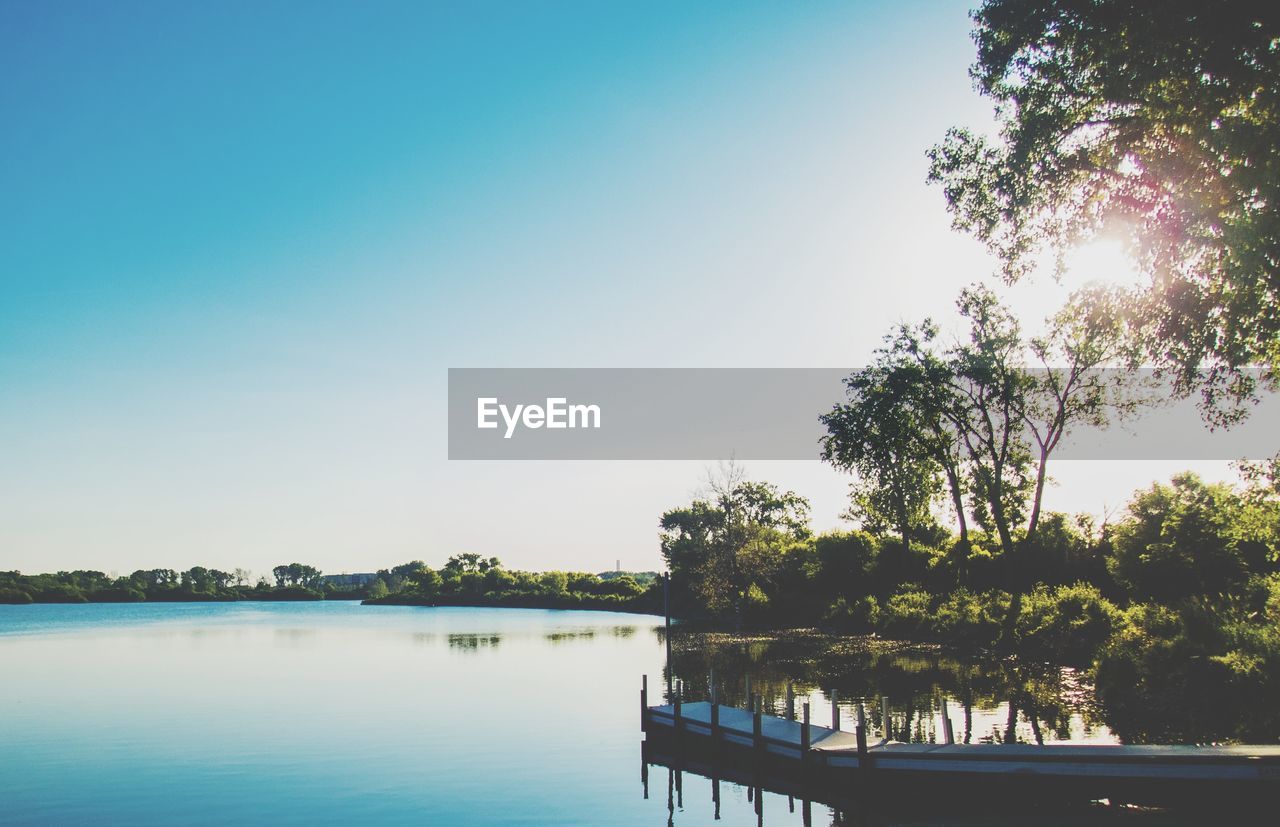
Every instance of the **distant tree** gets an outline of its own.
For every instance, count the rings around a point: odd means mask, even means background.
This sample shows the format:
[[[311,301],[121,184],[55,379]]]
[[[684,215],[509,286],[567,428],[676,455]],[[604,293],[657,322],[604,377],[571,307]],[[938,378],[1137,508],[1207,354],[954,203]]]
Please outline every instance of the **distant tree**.
[[[1184,390],[1200,386],[1209,402],[1249,395],[1255,383],[1241,368],[1261,364],[1273,380],[1280,365],[1280,116],[1279,15],[1273,5],[1222,0],[1170,0],[1157,7],[1134,0],[986,0],[974,14],[978,58],[972,72],[980,90],[997,102],[1002,135],[995,144],[968,130],[954,128],[932,152],[931,179],[942,184],[957,227],[972,232],[1001,257],[1008,280],[1028,274],[1042,250],[1056,254],[1103,231],[1124,236],[1151,283],[1128,297],[1150,358],[1174,369]]]
[[[301,586],[306,588],[315,589],[320,588],[322,575],[321,571],[311,566],[297,563],[293,563],[285,565],[278,565],[272,569],[278,589],[287,586]]]
[[[739,467],[730,463],[709,479],[708,498],[694,500],[689,506],[665,512],[660,520],[662,552],[671,571],[714,612],[731,611],[740,626],[751,589],[764,581],[780,562],[787,542],[808,536],[808,501],[793,492],[781,492],[771,484],[748,481]]]
[[[470,572],[483,573],[491,569],[501,568],[502,564],[496,557],[484,558],[480,555],[475,553],[463,553],[449,558],[444,567],[445,571],[461,573]]]

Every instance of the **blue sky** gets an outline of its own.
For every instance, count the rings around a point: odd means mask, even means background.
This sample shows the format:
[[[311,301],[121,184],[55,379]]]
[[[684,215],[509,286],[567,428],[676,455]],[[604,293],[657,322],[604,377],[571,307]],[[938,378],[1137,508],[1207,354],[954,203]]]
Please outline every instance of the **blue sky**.
[[[473,549],[524,567],[657,567],[656,518],[699,485],[700,463],[450,463],[445,459],[444,380],[450,366],[815,366],[859,364],[894,320],[946,314],[958,289],[992,270],[980,247],[949,229],[941,194],[925,185],[925,150],[952,124],[990,125],[990,107],[970,90],[966,3],[748,3],[7,3],[0,4],[0,279],[0,556],[0,567],[28,570],[206,565],[263,569],[297,559],[331,571],[362,570]],[[1153,476],[1152,469],[1095,469],[1063,469],[1058,508],[1101,510]],[[817,463],[752,464],[749,470],[810,495],[819,527],[837,526],[846,481]],[[1050,307],[1062,289],[1044,284],[1019,289],[1028,308]]]

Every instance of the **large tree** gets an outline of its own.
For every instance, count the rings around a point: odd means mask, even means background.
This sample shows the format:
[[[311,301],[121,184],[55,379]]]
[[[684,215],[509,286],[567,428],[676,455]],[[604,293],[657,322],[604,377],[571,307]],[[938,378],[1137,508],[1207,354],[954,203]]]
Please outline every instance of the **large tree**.
[[[739,466],[730,463],[708,480],[708,492],[687,506],[665,512],[660,521],[662,553],[673,576],[715,613],[732,613],[740,627],[751,588],[765,582],[781,562],[785,545],[808,536],[808,501],[791,491],[784,492],[769,483],[749,481]]]
[[[932,404],[940,385],[931,379],[928,369],[906,351],[915,338],[915,331],[905,326],[888,338],[870,365],[851,374],[845,381],[847,400],[820,418],[829,431],[823,439],[823,459],[838,468],[856,475],[851,487],[851,515],[873,534],[892,529],[900,535],[904,551],[910,548],[913,531],[932,521],[931,506],[941,489],[944,467],[935,449],[941,443],[950,455],[952,439],[938,439],[942,418]],[[964,525],[964,509],[960,502],[958,513]]]
[[[1043,252],[1060,255],[1071,246],[1104,231],[1124,235],[1150,284],[1128,296],[1150,358],[1173,371],[1184,391],[1199,387],[1209,402],[1246,398],[1256,385],[1248,366],[1261,366],[1270,382],[1280,373],[1280,52],[1280,5],[1223,0],[1171,0],[1158,4],[1121,0],[987,0],[974,14],[978,59],[971,72],[980,91],[996,101],[1001,134],[994,142],[966,129],[953,129],[932,152],[931,179],[942,183],[957,227],[973,232],[1003,259],[1005,277],[1016,280],[1032,269]]]

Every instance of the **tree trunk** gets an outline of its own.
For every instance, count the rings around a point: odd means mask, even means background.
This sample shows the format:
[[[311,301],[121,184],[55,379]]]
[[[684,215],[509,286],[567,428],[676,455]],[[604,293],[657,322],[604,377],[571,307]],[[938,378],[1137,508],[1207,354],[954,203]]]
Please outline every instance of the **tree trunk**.
[[[1040,452],[1036,483],[1034,491],[1032,505],[1026,538],[1028,544],[1036,533],[1040,516],[1042,499],[1046,478],[1048,452],[1042,448]]]
[[[957,517],[960,538],[953,550],[956,563],[956,578],[959,585],[967,585],[968,567],[970,548],[969,535],[960,482],[957,471],[949,464],[945,464],[945,469],[953,504]]]

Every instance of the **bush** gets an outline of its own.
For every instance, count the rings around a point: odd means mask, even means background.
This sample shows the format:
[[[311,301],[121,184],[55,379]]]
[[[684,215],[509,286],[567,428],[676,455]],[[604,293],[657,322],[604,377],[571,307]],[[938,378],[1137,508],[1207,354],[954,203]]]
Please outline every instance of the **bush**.
[[[72,585],[52,583],[38,585],[37,591],[31,595],[36,602],[49,603],[84,603],[88,600],[80,589]]]
[[[822,619],[823,625],[842,632],[862,634],[874,631],[880,623],[880,609],[874,597],[867,595],[860,598],[849,600],[843,597],[837,599],[824,614]]]
[[[138,589],[131,586],[120,585],[99,589],[90,593],[89,599],[95,602],[112,602],[116,603],[129,602],[144,602],[146,598],[145,594]]]
[[[946,595],[936,606],[932,618],[932,637],[937,640],[967,648],[990,647],[996,643],[1001,633],[1003,619],[1008,609],[1010,597],[1007,593],[995,591],[977,593],[961,588]]]
[[[31,595],[22,590],[14,588],[0,588],[0,604],[28,604],[33,602]]]
[[[907,639],[931,639],[933,631],[931,597],[927,591],[914,588],[906,588],[892,595],[885,603],[880,614],[882,632],[889,637]]]
[[[1029,656],[1064,664],[1089,665],[1099,650],[1111,637],[1113,632],[1121,624],[1121,611],[1105,598],[1095,586],[1079,583],[1068,586],[1048,587],[1040,586],[1024,597],[1016,627],[1019,651]]]

